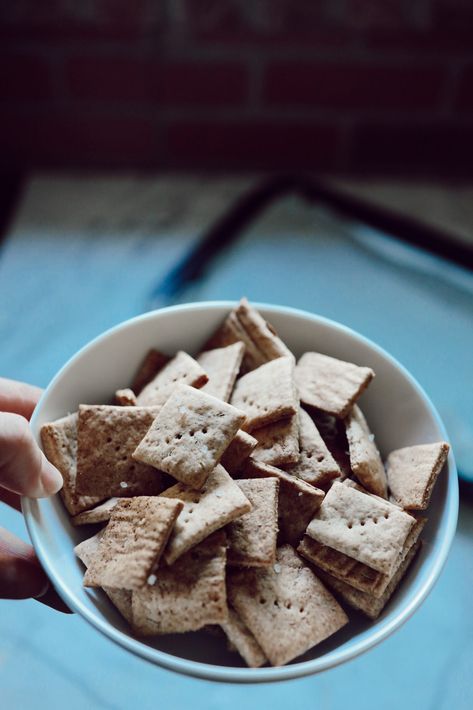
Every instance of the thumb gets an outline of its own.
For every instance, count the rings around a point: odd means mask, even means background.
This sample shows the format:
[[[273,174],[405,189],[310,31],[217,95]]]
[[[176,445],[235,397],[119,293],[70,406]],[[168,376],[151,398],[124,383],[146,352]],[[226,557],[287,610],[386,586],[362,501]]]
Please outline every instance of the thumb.
[[[39,597],[45,593],[49,586],[49,582],[34,554],[33,548],[7,531],[0,528],[0,598],[21,599],[33,597]]]

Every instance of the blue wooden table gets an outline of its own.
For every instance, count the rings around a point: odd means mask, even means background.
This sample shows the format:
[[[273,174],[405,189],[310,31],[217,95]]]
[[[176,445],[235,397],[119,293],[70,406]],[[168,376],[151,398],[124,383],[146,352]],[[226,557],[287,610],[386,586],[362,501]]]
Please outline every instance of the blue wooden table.
[[[35,602],[0,602],[0,706],[7,709],[160,708],[203,710],[294,706],[308,708],[398,709],[402,706],[419,710],[465,710],[473,707],[473,615],[470,608],[473,585],[473,503],[463,496],[458,530],[448,563],[434,591],[411,621],[381,646],[346,665],[316,677],[274,686],[242,687],[186,679],[143,663],[103,639],[81,619],[57,614]],[[0,374],[45,385],[70,355],[91,338],[115,323],[149,309],[156,286],[210,224],[252,183],[252,178],[152,177],[39,176],[31,180],[0,255]],[[287,197],[258,219],[229,251],[220,256],[210,271],[183,296],[182,300],[247,297],[307,309],[348,324],[379,343],[407,365],[430,395],[446,422],[461,469],[473,476],[473,275],[359,225],[343,221],[324,209]],[[26,537],[21,516],[1,507],[1,524]]]

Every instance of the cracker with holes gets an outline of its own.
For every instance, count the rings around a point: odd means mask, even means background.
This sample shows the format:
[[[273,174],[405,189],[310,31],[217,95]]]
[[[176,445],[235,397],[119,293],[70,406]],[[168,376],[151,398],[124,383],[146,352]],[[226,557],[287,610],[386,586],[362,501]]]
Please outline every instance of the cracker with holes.
[[[160,496],[183,501],[184,507],[175,524],[174,529],[164,554],[167,564],[171,565],[188,550],[198,544],[213,532],[218,530],[251,510],[251,504],[241,489],[221,465],[217,465],[208,478],[202,489],[198,490],[193,490],[179,483],[163,492]]]
[[[134,460],[150,465],[171,475],[181,482],[194,488],[201,488],[219,461],[224,452],[245,420],[245,414],[229,404],[187,385],[178,385],[163,407],[133,454]]]
[[[262,649],[252,634],[235,611],[229,608],[227,620],[220,625],[225,634],[232,649],[236,650],[245,661],[248,666],[255,668],[260,667],[266,663],[267,659]]]
[[[299,459],[299,431],[298,414],[289,418],[274,423],[253,431],[252,434],[257,440],[258,444],[252,454],[252,458],[257,461],[277,466],[282,466],[296,463]]]
[[[229,571],[227,584],[229,601],[253,635],[272,665],[277,666],[283,665],[298,657],[342,628],[348,621],[346,614],[333,596],[289,545],[278,548],[276,564],[270,568],[233,570]]]
[[[345,421],[351,468],[353,473],[366,490],[383,498],[387,498],[387,480],[382,460],[374,440],[374,436],[371,432],[362,411],[355,404]]]
[[[225,535],[221,531],[213,534],[184,555],[171,566],[160,568],[154,583],[134,592],[132,597],[133,625],[136,632],[145,635],[180,633],[197,630],[209,624],[217,624],[225,622],[228,615],[225,579],[226,549]]]
[[[220,462],[227,471],[232,475],[236,475],[242,466],[256,446],[258,442],[253,436],[242,430],[238,430],[234,438],[222,456]]]
[[[294,384],[294,360],[290,357],[282,357],[271,361],[246,374],[236,382],[231,401],[234,406],[242,410],[246,415],[245,430],[250,431],[280,420],[292,417],[297,413],[299,405]]]
[[[113,497],[94,507],[81,513],[72,518],[72,523],[76,526],[94,524],[96,524],[109,521],[113,510],[118,502],[119,498]]]
[[[248,478],[262,478],[275,477],[279,482],[278,519],[279,531],[279,543],[286,542],[296,546],[319,507],[324,497],[323,491],[275,467],[253,461],[251,456],[243,471],[243,475]]]
[[[338,482],[334,482],[306,531],[308,535],[317,541],[365,564],[375,570],[388,575],[392,574],[400,553],[408,535],[416,521],[413,517],[379,498],[367,495],[353,488]]]
[[[109,523],[99,541],[98,549],[88,567],[84,580],[84,586],[105,586],[115,588],[133,590],[143,587],[151,573],[157,568],[161,556],[176,520],[183,507],[181,501],[157,497],[140,496],[129,499],[121,499],[114,508]]]
[[[75,515],[94,507],[106,496],[86,495],[79,495],[76,490],[77,464],[77,432],[78,414],[74,413],[50,423],[44,424],[41,428],[41,438],[44,451],[49,461],[55,465],[63,477],[63,486],[60,493],[66,508],[70,515]]]
[[[99,405],[81,405],[79,408],[76,491],[80,494],[97,496],[101,498],[159,494],[163,489],[163,475],[153,467],[141,464],[132,458],[133,452],[150,427],[159,410],[155,408]]]
[[[305,404],[341,418],[346,417],[353,405],[373,379],[374,373],[371,368],[363,367],[315,352],[307,352],[298,361],[295,371],[295,379],[301,401]]]
[[[196,388],[200,388],[208,381],[208,377],[202,368],[191,356],[180,350],[158,373],[142,390],[137,397],[137,404],[140,406],[154,406],[159,407],[163,406],[178,384],[186,384]]]
[[[202,391],[212,395],[228,403],[231,396],[236,378],[239,372],[245,349],[244,345],[241,341],[225,347],[211,350],[203,352],[197,357],[197,361],[206,373],[209,379],[207,383],[202,387]]]
[[[264,479],[250,479],[240,480],[236,482],[252,506],[252,510],[235,520],[227,526],[228,548],[228,565],[239,566],[267,566],[275,562],[276,548],[278,529],[278,502],[279,482],[278,478],[268,478]]]
[[[425,510],[428,506],[434,485],[446,461],[449,451],[449,445],[445,441],[436,443],[406,447],[392,452],[387,458],[387,476],[392,500],[405,509],[414,510]]]
[[[299,457],[297,462],[290,465],[283,466],[290,474],[316,487],[325,487],[333,480],[341,476],[341,469],[333,457],[309,414],[304,410],[300,408],[299,419]]]

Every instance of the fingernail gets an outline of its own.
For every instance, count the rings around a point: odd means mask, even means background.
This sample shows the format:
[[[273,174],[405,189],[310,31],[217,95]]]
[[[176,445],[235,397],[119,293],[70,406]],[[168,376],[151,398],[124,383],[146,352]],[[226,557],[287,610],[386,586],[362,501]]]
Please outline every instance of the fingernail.
[[[41,476],[41,481],[45,494],[49,496],[58,492],[63,487],[63,479],[59,471],[51,464],[46,460],[43,465]]]

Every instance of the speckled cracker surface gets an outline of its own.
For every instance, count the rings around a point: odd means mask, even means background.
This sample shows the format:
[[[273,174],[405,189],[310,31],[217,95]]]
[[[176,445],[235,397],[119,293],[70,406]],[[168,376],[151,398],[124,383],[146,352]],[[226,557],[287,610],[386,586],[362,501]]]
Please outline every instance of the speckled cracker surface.
[[[383,463],[372,433],[360,408],[355,404],[345,420],[347,440],[349,447],[350,463],[353,473],[366,490],[383,498],[387,498],[387,481]]]
[[[332,595],[290,546],[285,545],[277,550],[277,563],[271,568],[228,570],[228,593],[229,601],[254,636],[273,666],[284,665],[335,633],[349,621],[346,614]]]
[[[84,580],[84,586],[102,586],[133,590],[141,588],[145,583],[152,570],[157,566],[176,519],[182,509],[182,505],[179,501],[157,497],[142,496],[129,499],[121,499],[114,508],[110,521],[100,539],[98,549],[88,567]]]
[[[278,539],[280,543],[286,542],[296,546],[313,517],[320,506],[324,496],[324,492],[317,488],[273,466],[252,461],[251,457],[245,466],[243,475],[247,478],[261,478],[274,477],[279,480],[278,516],[279,534]]]
[[[423,510],[428,506],[433,488],[448,456],[449,446],[445,441],[436,443],[406,447],[392,452],[387,459],[387,474],[392,500],[406,509]]]
[[[289,418],[252,431],[252,435],[257,439],[258,443],[252,454],[252,458],[257,461],[277,466],[281,466],[296,463],[299,459],[299,431],[298,414]]]
[[[232,393],[235,381],[238,375],[245,350],[245,346],[241,341],[228,346],[203,352],[196,359],[206,373],[209,379],[207,383],[202,387],[202,391],[214,396],[223,401],[228,402]]]
[[[109,520],[119,498],[114,497],[109,499],[89,510],[83,512],[77,515],[72,518],[72,523],[76,526],[106,522]]]
[[[208,624],[219,624],[227,620],[227,608],[225,578],[226,546],[224,533],[217,532],[189,551],[170,567],[159,567],[156,576],[156,583],[133,593],[133,625],[136,632],[145,635],[176,633],[198,630]]]
[[[137,447],[133,455],[136,460],[155,467],[170,474],[178,480],[194,488],[200,488],[205,482],[245,419],[245,414],[229,404],[187,385],[178,385],[161,410],[147,433]]]
[[[178,384],[185,384],[197,388],[201,387],[208,381],[208,377],[202,368],[191,356],[180,350],[158,373],[143,389],[137,397],[137,404],[140,406],[156,406],[161,407],[166,401],[172,393]]]
[[[415,522],[413,517],[378,498],[364,494],[351,487],[335,481],[307,528],[307,534],[314,539],[380,572],[391,574],[407,537]]]
[[[252,506],[252,510],[231,523],[227,527],[228,551],[227,556],[229,565],[252,566],[267,566],[275,562],[278,527],[278,499],[279,481],[275,477],[265,479],[248,479],[236,481],[238,485]]]
[[[239,470],[256,446],[258,441],[252,436],[242,430],[238,430],[234,438],[222,456],[220,462],[227,471],[232,475],[237,474]]]
[[[295,371],[295,378],[300,398],[303,403],[311,406],[338,417],[345,417],[355,402],[366,388],[374,376],[374,372],[369,367],[362,367],[315,352],[306,352],[298,361]]]
[[[115,392],[115,404],[119,406],[137,406],[137,399],[135,394],[132,389],[128,388],[123,388],[125,389],[120,389]]]
[[[75,515],[94,506],[106,496],[93,496],[79,495],[76,491],[77,461],[77,432],[78,414],[74,413],[50,423],[44,424],[41,428],[41,438],[44,451],[47,458],[61,473],[64,483],[60,494],[70,515]]]
[[[163,475],[154,468],[138,463],[131,456],[151,425],[159,410],[155,408],[99,405],[81,405],[79,409],[76,492],[82,494],[99,496],[103,499],[115,496],[152,495],[160,493],[163,488]]]
[[[236,382],[231,401],[233,405],[245,412],[247,419],[245,429],[249,431],[295,415],[298,410],[298,402],[294,382],[294,360],[290,357],[282,357],[271,361],[246,374]]]
[[[326,486],[334,479],[341,476],[341,470],[326,445],[310,415],[304,410],[300,408],[299,419],[299,457],[298,462],[285,467],[288,473],[314,486]]]
[[[193,490],[179,483],[163,492],[161,496],[180,500],[184,503],[184,507],[176,522],[164,555],[166,562],[170,565],[188,550],[199,543],[212,533],[251,510],[251,504],[235,481],[229,475],[221,465],[217,465],[208,478],[202,489],[198,490]]]
[[[155,349],[149,350],[140,364],[134,377],[130,388],[138,395],[143,389],[171,359],[170,357]]]
[[[220,625],[226,635],[229,642],[238,652],[249,667],[259,668],[266,663],[267,659],[263,651],[250,631],[245,625],[238,615],[231,609],[229,609],[227,620]]]

